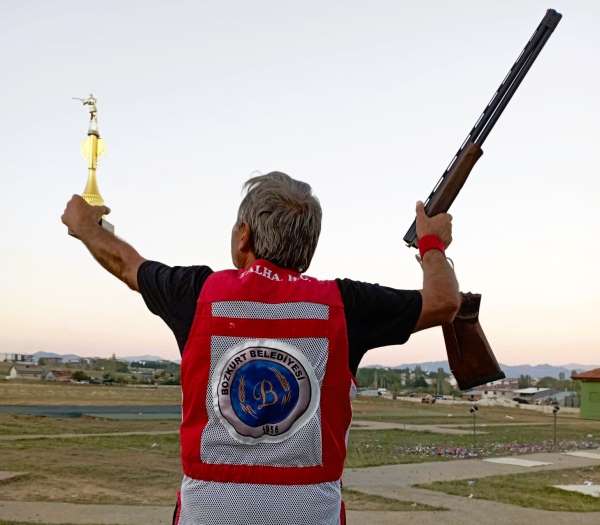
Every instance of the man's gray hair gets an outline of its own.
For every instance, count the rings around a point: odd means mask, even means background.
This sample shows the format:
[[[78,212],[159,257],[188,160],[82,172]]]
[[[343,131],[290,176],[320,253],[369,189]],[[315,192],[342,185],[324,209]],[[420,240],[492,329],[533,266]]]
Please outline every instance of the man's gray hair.
[[[253,177],[244,184],[244,188],[247,192],[239,207],[237,223],[246,223],[250,227],[252,249],[257,259],[265,259],[279,266],[303,272],[308,269],[316,248],[321,228],[322,211],[319,201],[313,194],[310,184],[294,179],[282,172],[271,172],[264,175]]]

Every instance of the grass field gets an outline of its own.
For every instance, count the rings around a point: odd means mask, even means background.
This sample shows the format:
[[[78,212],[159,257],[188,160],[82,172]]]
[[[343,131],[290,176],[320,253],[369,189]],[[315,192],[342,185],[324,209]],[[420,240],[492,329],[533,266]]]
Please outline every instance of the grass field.
[[[0,436],[48,434],[77,433],[83,434],[117,432],[146,431],[158,431],[177,430],[179,424],[177,420],[170,419],[160,420],[113,420],[84,416],[77,418],[61,418],[37,416],[0,414]]]
[[[22,440],[15,442],[0,442],[1,469],[29,473],[23,477],[2,485],[2,499],[19,501],[63,501],[79,503],[150,504],[160,505],[173,503],[180,480],[179,448],[178,435],[164,436],[85,437],[73,439]]]
[[[181,403],[181,392],[179,386],[161,386],[157,387],[133,386],[82,385],[69,383],[32,381],[0,381],[0,399],[2,404],[7,405],[123,405],[131,404],[140,405],[169,405]]]
[[[0,441],[0,469],[26,473],[22,476],[2,485],[1,499],[27,501],[64,501],[76,503],[137,504],[172,505],[180,482],[179,444],[177,435],[161,435],[94,437],[84,435],[96,433],[149,432],[177,430],[179,422],[172,420],[112,420],[92,417],[62,418],[0,414],[0,438],[21,435],[83,434],[81,438],[47,439]],[[131,405],[176,404],[181,400],[178,388],[142,388],[23,382],[0,382],[0,398],[3,404]],[[430,507],[349,491],[344,494],[349,508],[380,510],[435,510]],[[358,431],[353,435],[354,451],[364,450],[368,453],[353,455],[349,465],[357,466],[382,461],[371,456],[370,444],[373,433],[366,431]],[[394,434],[402,431],[383,432],[381,442],[388,452],[386,462],[412,461],[416,458],[394,453]],[[376,439],[372,451],[381,456],[377,449],[380,444]]]
[[[153,432],[177,430],[177,420],[113,420],[90,417],[60,418],[0,414],[0,469],[27,473],[20,478],[2,485],[0,499],[27,501],[58,501],[92,503],[172,505],[180,480],[178,435],[157,435]],[[512,408],[504,409],[482,407],[477,419],[482,423],[499,426],[485,427],[474,444],[472,435],[447,435],[411,430],[366,430],[358,428],[351,430],[346,467],[358,467],[428,461],[445,461],[462,457],[502,455],[548,449],[552,443],[552,416]],[[0,383],[0,398],[3,404],[127,404],[131,405],[176,404],[180,399],[179,389],[170,387],[154,389],[81,385]],[[354,402],[355,419],[417,424],[455,424],[469,426],[468,405],[434,406],[380,399],[359,399]],[[565,415],[560,417],[559,438],[564,447],[600,446],[600,423]],[[347,493],[348,507],[364,509],[368,503],[375,510],[385,510],[396,504],[395,510],[421,510],[410,502],[397,502],[355,493]],[[83,434],[75,438],[2,440],[8,436],[64,433]],[[132,431],[151,433],[139,436],[84,436],[91,433],[119,433]]]
[[[555,488],[551,485],[583,484],[585,480],[600,485],[600,466],[568,470],[550,471],[486,477],[471,482],[465,481],[437,482],[419,486],[423,488],[439,491],[454,495],[468,496],[472,494],[474,498],[484,499],[545,510],[560,511],[596,512],[600,511],[600,498],[596,498]]]
[[[523,427],[519,426],[493,427],[486,429],[488,433],[484,435],[478,435],[475,444],[471,435],[447,435],[425,432],[394,430],[371,431],[365,430],[353,430],[350,434],[350,439],[346,466],[351,467],[362,467],[398,463],[412,463],[426,461],[447,460],[474,457],[487,457],[530,453],[553,450],[553,430],[550,426]],[[564,423],[559,427],[559,449],[592,448],[600,448],[600,425]]]
[[[94,437],[63,439],[22,440],[14,442],[0,442],[1,469],[25,472],[21,477],[3,484],[0,499],[16,501],[67,501],[73,503],[128,504],[169,505],[174,503],[176,491],[180,483],[179,444],[177,435],[147,436]],[[431,507],[364,494],[348,490],[345,494],[347,507],[351,509],[390,510],[437,510]]]

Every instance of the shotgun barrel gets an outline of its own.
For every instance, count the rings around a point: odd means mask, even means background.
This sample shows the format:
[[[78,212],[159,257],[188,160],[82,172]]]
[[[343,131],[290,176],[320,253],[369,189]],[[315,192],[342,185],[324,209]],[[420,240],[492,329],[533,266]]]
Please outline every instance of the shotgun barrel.
[[[556,10],[549,9],[497,90],[469,133],[425,202],[425,212],[430,216],[447,211],[460,191],[473,166],[482,154],[481,147],[495,124],[562,17]],[[404,237],[404,241],[410,246],[416,247],[417,243],[416,226],[416,220],[411,226]]]

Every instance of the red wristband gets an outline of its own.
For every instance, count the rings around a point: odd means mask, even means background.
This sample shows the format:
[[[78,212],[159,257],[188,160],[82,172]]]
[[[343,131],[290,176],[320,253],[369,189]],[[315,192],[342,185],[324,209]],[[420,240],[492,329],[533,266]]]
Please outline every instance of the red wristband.
[[[418,240],[418,246],[421,258],[423,258],[426,252],[430,250],[435,249],[440,251],[445,255],[445,246],[442,240],[438,236],[433,234],[429,234],[424,236]]]

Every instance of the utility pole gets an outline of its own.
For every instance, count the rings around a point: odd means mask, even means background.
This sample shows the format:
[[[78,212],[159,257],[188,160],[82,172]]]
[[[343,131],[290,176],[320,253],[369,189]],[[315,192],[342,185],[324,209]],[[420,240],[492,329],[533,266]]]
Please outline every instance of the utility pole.
[[[553,450],[557,451],[557,418],[560,408],[558,404],[555,404],[553,407],[554,430],[553,435]]]
[[[472,414],[473,430],[473,446],[475,449],[476,445],[476,415],[478,410],[478,406],[474,403],[473,403],[470,409],[470,413]]]

